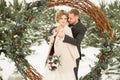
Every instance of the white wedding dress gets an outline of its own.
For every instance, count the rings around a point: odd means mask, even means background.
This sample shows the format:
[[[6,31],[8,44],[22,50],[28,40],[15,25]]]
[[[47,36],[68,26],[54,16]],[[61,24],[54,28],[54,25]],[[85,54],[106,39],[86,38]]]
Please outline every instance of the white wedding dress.
[[[54,55],[60,56],[60,61],[61,65],[54,71],[52,71],[47,68],[46,70],[46,74],[43,80],[76,80],[74,72],[74,67],[76,67],[76,61],[75,61],[79,56],[79,54],[76,46],[72,45],[68,43],[63,42],[63,40],[58,38],[57,36],[55,42],[54,47],[54,51],[55,51]],[[72,37],[72,33],[70,28],[67,26],[63,29],[63,31],[64,33]]]

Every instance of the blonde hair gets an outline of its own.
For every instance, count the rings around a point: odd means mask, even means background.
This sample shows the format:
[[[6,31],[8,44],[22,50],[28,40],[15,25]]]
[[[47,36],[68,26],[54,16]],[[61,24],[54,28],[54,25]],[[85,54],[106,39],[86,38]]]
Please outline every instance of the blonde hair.
[[[80,16],[80,14],[78,10],[76,9],[72,9],[68,12],[75,15],[76,16]]]
[[[58,22],[60,18],[64,15],[66,15],[68,18],[68,13],[67,12],[63,10],[59,10],[58,12],[57,10],[55,17],[55,21]]]

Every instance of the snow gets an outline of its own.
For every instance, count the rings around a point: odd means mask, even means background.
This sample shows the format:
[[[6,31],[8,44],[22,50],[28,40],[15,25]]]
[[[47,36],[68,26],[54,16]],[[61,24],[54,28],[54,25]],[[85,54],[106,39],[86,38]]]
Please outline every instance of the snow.
[[[86,56],[82,58],[82,60],[80,61],[80,63],[79,63],[79,72],[78,72],[79,75],[78,75],[80,78],[81,76],[85,76],[88,73],[90,72],[91,67],[93,67],[95,64],[93,64],[99,60],[94,56],[97,55],[99,53],[99,49],[93,47],[87,47],[87,48],[81,50],[81,51]],[[90,66],[92,66],[90,67]]]
[[[33,55],[28,57],[27,58],[32,65],[40,72],[44,75],[45,74],[44,69],[44,64],[47,56],[49,45],[48,47],[47,43],[44,42],[42,45],[37,47],[38,46],[33,46],[32,49],[36,50],[36,54]],[[79,77],[82,76],[83,76],[89,72],[90,70],[90,66],[88,65],[94,66],[94,62],[98,61],[98,59],[93,55],[97,55],[99,53],[99,49],[91,47],[89,47],[85,49],[82,49],[82,53],[85,54],[85,58],[84,56],[80,62],[79,71]]]
[[[35,50],[35,53],[31,55],[26,58],[29,62],[37,71],[43,75],[45,75],[45,69],[44,67],[46,58],[48,53],[49,46],[45,41],[39,46],[33,46],[29,49]],[[97,48],[92,47],[88,47],[86,48],[81,50],[81,51],[85,56],[86,57],[82,57],[82,59],[79,64],[79,69],[78,73],[79,75],[77,76],[81,77],[84,76],[88,73],[89,73],[91,68],[89,67],[92,66],[92,67],[96,64],[93,64],[99,60],[94,56],[99,54],[99,49]],[[0,65],[3,70],[4,71],[0,72],[0,76],[1,74],[3,78],[3,80],[8,80],[8,77],[11,78],[9,77],[14,77],[15,79],[15,76],[17,77],[21,75],[17,74],[16,75],[14,73],[16,69],[14,65],[14,61],[13,63],[10,59],[6,58],[3,54],[0,56]],[[106,80],[106,78],[110,77],[112,79],[114,77],[114,79],[113,80],[116,80],[115,77],[117,78],[117,76],[115,76],[112,77],[107,75],[107,77],[104,73],[104,72],[103,70],[102,80]],[[13,80],[14,79],[9,79],[9,80]]]
[[[31,49],[34,50],[35,50],[35,54],[33,54],[29,56],[26,58],[33,67],[39,72],[44,75],[45,74],[44,67],[45,62],[47,55],[49,46],[48,45],[46,42],[44,42],[39,46],[32,46]],[[89,47],[85,49],[82,49],[82,54],[83,52],[86,56],[87,57],[82,57],[84,58],[80,61],[79,72],[79,77],[82,76],[83,76],[89,72],[90,70],[90,69],[89,65],[94,66],[94,61],[97,61],[97,57],[96,59],[94,55],[96,55],[100,52],[99,51],[97,48]],[[11,60],[4,57],[4,55],[3,55],[1,56],[0,57],[0,65],[3,69],[2,73],[1,73],[3,77],[4,80],[8,80],[8,77],[15,71],[15,67],[13,62],[11,62]]]
[[[0,67],[4,70],[0,71],[0,74],[3,78],[3,80],[8,80],[8,76],[12,74],[15,68],[14,63],[9,60],[8,58],[4,57],[4,55],[1,55],[0,58]]]

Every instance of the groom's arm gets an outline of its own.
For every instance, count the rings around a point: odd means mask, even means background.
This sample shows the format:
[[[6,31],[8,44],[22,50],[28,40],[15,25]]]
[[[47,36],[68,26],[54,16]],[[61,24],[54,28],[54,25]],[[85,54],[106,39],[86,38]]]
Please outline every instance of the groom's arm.
[[[80,45],[81,42],[84,37],[86,31],[86,27],[81,27],[80,29],[76,29],[76,32],[78,32],[77,36],[74,38],[71,37],[67,35],[65,35],[63,42],[69,43],[75,45]]]

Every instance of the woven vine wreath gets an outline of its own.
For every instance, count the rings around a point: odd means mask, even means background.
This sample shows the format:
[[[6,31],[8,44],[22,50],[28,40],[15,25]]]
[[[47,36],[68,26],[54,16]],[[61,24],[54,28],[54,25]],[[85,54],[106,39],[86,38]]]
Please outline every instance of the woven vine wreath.
[[[100,36],[106,40],[108,41],[111,37],[113,40],[113,33],[107,18],[106,17],[102,10],[90,1],[88,0],[48,0],[47,3],[48,8],[56,6],[60,6],[63,5],[78,9],[79,10],[91,17],[96,23],[97,26],[100,32]],[[98,56],[99,56],[99,64],[96,64],[95,67],[94,66],[92,70],[91,68],[91,72],[87,74],[87,75],[82,78],[79,79],[82,80],[100,80],[101,74],[101,69],[105,70],[105,69],[104,67],[99,65],[100,64],[106,63],[105,62],[107,58],[106,57],[108,56],[104,55],[105,54],[101,52]],[[104,33],[105,29],[108,33],[107,37]],[[108,65],[107,63],[106,65]],[[39,80],[41,80],[40,78]]]
[[[49,0],[48,3],[49,1],[48,7],[51,7],[63,5],[78,9],[79,10],[81,11],[92,18],[95,22],[100,32],[100,37],[104,39],[105,39],[106,42],[109,42],[109,40],[114,39],[112,30],[108,21],[108,20],[102,10],[94,4],[89,0]],[[101,71],[107,69],[108,65],[108,59],[110,58],[110,54],[109,56],[108,53],[110,51],[107,51],[101,50],[100,54],[98,56],[99,60],[97,64],[96,62],[96,64],[91,70],[91,72],[90,72],[83,77],[82,77],[78,80],[101,80]],[[103,32],[107,31],[108,34],[107,35]],[[106,45],[105,47],[107,47]]]
[[[49,8],[51,7],[64,5],[67,6],[78,9],[79,10],[89,16],[95,21],[98,28],[100,32],[100,37],[101,37],[107,41],[111,40],[109,39],[114,39],[112,30],[108,21],[108,20],[105,15],[102,11],[101,9],[100,9],[90,1],[88,0],[50,0],[46,1],[48,0],[43,0],[43,4],[45,4],[45,6]],[[10,57],[15,63],[18,69],[21,67],[22,69],[23,70],[19,72],[22,74],[24,72],[27,77],[26,80],[27,80],[28,77],[29,79],[30,80],[42,80],[42,78],[43,76],[34,69],[28,62],[24,57],[24,56],[19,55],[15,55],[15,59],[14,57],[12,58]],[[107,68],[101,65],[104,64],[106,64],[106,66],[109,65],[105,62],[107,61],[109,56],[104,53],[104,51],[102,52],[98,55],[99,57],[99,59],[98,64],[97,64],[92,68],[90,73],[86,74],[87,75],[79,79],[82,80],[100,80],[101,74],[101,70],[105,70]],[[13,42],[13,46],[12,46],[14,49],[17,45],[18,44],[14,43],[14,38],[12,35],[11,40]],[[18,36],[20,32],[21,32],[19,28],[18,27],[17,31]],[[37,5],[39,8],[38,2],[34,2],[33,5]],[[107,31],[108,34],[106,35],[105,36],[104,31]],[[12,50],[12,47],[11,49],[11,53],[12,53],[16,52]],[[11,34],[13,35],[17,34],[15,33]],[[32,5],[28,5],[29,7]],[[2,51],[5,53],[8,53],[6,52]],[[8,55],[9,57],[9,54]]]

